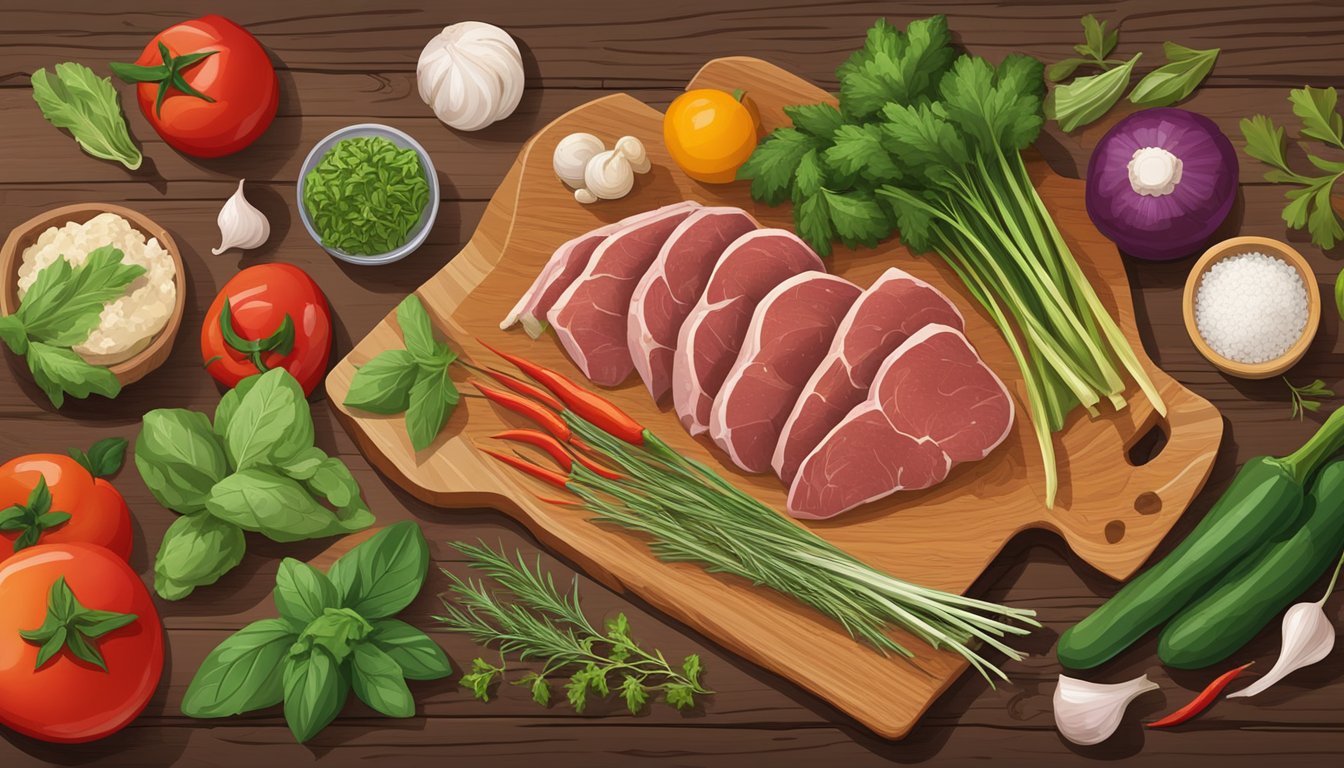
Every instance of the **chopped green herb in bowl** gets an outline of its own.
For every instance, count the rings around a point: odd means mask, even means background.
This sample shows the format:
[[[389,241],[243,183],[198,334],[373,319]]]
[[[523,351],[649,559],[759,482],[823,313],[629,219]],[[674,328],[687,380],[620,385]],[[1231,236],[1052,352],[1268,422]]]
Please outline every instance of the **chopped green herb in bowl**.
[[[387,126],[363,123],[337,131],[315,146],[304,162],[298,187],[300,215],[310,234],[333,256],[357,264],[384,264],[404,257],[424,242],[437,212],[438,185],[432,162],[423,148],[408,135]]]

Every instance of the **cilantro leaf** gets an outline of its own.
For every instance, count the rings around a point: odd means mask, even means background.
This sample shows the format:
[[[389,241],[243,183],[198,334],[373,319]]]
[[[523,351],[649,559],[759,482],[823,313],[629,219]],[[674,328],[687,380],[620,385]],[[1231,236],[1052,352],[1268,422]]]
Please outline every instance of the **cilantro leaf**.
[[[797,234],[809,244],[818,255],[826,257],[832,253],[831,241],[836,237],[825,196],[818,190],[816,194],[795,199],[794,212],[795,227]]]
[[[647,694],[641,680],[630,674],[625,674],[620,687],[620,693],[630,714],[638,714],[647,701]]]
[[[891,233],[891,223],[886,213],[871,195],[866,195],[861,192],[838,193],[823,189],[823,194],[830,212],[830,219],[841,239],[851,247],[858,242],[871,247]]]
[[[818,139],[829,140],[834,132],[843,124],[843,118],[837,107],[827,103],[810,105],[787,106],[782,109],[792,122],[795,128]]]
[[[1303,123],[1301,136],[1344,149],[1344,117],[1336,111],[1337,93],[1334,88],[1317,89],[1309,86],[1291,91],[1289,97],[1294,113]]]
[[[818,194],[825,182],[825,172],[819,152],[815,148],[809,150],[802,158],[796,170],[793,188],[796,196],[811,197]]]
[[[1293,174],[1286,161],[1285,144],[1285,133],[1283,128],[1277,126],[1271,118],[1260,113],[1249,118],[1243,118],[1239,125],[1246,143],[1245,150],[1248,155],[1287,174]]]
[[[804,155],[816,146],[816,140],[800,131],[790,128],[780,128],[775,130],[761,142],[748,159],[737,171],[737,180],[752,180],[751,191],[753,198],[776,206],[789,196],[790,184]]]
[[[826,165],[841,174],[857,175],[874,182],[897,181],[902,175],[882,143],[882,130],[878,124],[856,125],[843,125],[835,134],[835,143],[824,152]]]
[[[837,72],[840,80],[840,111],[851,120],[864,120],[875,116],[889,103],[909,103],[929,100],[954,55],[945,16],[935,16],[911,22],[904,34],[886,27],[884,22],[870,31],[868,43]]]

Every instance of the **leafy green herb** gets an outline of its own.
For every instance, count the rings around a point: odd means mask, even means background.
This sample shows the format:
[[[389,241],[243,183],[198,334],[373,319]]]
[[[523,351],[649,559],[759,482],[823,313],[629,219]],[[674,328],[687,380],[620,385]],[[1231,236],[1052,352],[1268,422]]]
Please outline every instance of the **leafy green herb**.
[[[99,78],[86,66],[73,62],[55,64],[53,77],[44,69],[38,69],[31,77],[33,96],[45,119],[56,127],[68,129],[86,153],[98,158],[118,161],[131,171],[140,168],[142,155],[131,139],[116,93],[109,78]]]
[[[1291,418],[1302,420],[1306,412],[1317,412],[1321,407],[1320,399],[1335,397],[1335,392],[1325,386],[1323,380],[1317,379],[1307,385],[1301,386],[1295,386],[1284,377],[1284,381],[1290,389],[1292,404]]]
[[[97,478],[108,477],[118,472],[123,464],[128,441],[119,437],[114,437],[101,440],[92,445],[87,452],[76,448],[69,449],[69,454],[92,475]]]
[[[1344,163],[1308,153],[1307,160],[1324,174],[1317,176],[1302,175],[1292,170],[1287,163],[1284,130],[1264,114],[1241,120],[1240,127],[1246,142],[1245,151],[1250,156],[1272,167],[1264,176],[1270,182],[1297,186],[1285,193],[1288,203],[1281,216],[1289,227],[1296,230],[1307,228],[1315,245],[1326,250],[1332,249],[1340,239],[1344,239],[1344,226],[1330,203],[1335,184],[1344,176]],[[1289,97],[1294,113],[1302,122],[1301,136],[1344,150],[1344,119],[1337,110],[1337,93],[1335,88],[1316,89],[1309,86],[1291,91]]]
[[[1108,30],[1108,22],[1100,21],[1091,13],[1081,19],[1081,23],[1084,29],[1085,42],[1074,46],[1074,50],[1083,58],[1068,58],[1051,65],[1046,71],[1047,78],[1053,82],[1059,82],[1068,78],[1080,67],[1094,67],[1104,71],[1124,61],[1108,59],[1118,42],[1118,30]]]
[[[221,643],[206,658],[192,680],[183,699],[182,713],[195,718],[227,717],[283,703],[285,719],[298,742],[308,741],[338,716],[351,691],[373,709],[390,717],[404,718],[414,716],[414,701],[406,681],[440,679],[452,673],[448,658],[431,638],[408,624],[388,617],[403,610],[421,589],[428,570],[429,548],[419,527],[408,520],[387,527],[340,558],[326,574],[290,557],[282,561],[273,596],[280,617],[253,622]]]
[[[94,249],[77,268],[64,258],[58,258],[40,271],[14,314],[0,317],[0,336],[14,353],[24,357],[37,384],[57,408],[63,406],[66,394],[81,399],[94,392],[110,399],[120,393],[120,383],[108,368],[88,363],[69,348],[86,340],[99,323],[105,305],[123,295],[130,283],[146,272],[142,266],[123,263],[123,252],[109,245]]]
[[[1167,63],[1144,76],[1136,85],[1129,95],[1130,102],[1143,107],[1158,107],[1172,105],[1188,97],[1210,73],[1220,52],[1218,48],[1202,50],[1191,49],[1172,42],[1164,42],[1164,51]]]
[[[1044,108],[1046,117],[1057,121],[1066,133],[1094,121],[1111,109],[1123,95],[1128,86],[1134,66],[1143,54],[1138,53],[1121,65],[1096,75],[1078,78],[1067,84],[1057,86],[1045,100]]]
[[[501,653],[541,662],[542,669],[513,682],[528,687],[535,702],[547,707],[552,697],[551,680],[567,675],[566,700],[581,714],[591,698],[607,698],[615,687],[631,714],[639,713],[650,698],[661,691],[667,703],[680,710],[694,707],[695,696],[711,694],[700,682],[701,667],[698,655],[687,656],[679,668],[670,664],[659,651],[645,652],[632,638],[627,618],[620,613],[599,632],[580,608],[577,578],[568,593],[562,594],[538,562],[530,567],[517,552],[513,559],[484,545],[476,546],[458,542],[453,545],[466,556],[469,565],[491,577],[502,588],[499,593],[488,589],[483,581],[466,580],[446,571],[456,603],[444,599],[445,615],[437,617],[451,631],[465,633],[482,645],[497,647]],[[479,700],[488,701],[491,686],[506,675],[504,660],[498,667],[478,657],[461,681]]]
[[[68,648],[75,657],[108,672],[108,667],[95,642],[97,638],[136,621],[137,615],[87,608],[80,603],[62,575],[50,588],[46,614],[39,628],[19,631],[20,637],[27,642],[39,645],[35,669],[40,669],[63,648]]]
[[[350,254],[371,256],[388,253],[406,243],[428,204],[429,188],[424,169],[415,150],[400,148],[383,137],[358,137],[341,140],[304,176],[302,201],[324,246]]]
[[[375,521],[346,465],[315,447],[311,410],[297,381],[286,370],[278,368],[243,380],[220,400],[213,426],[207,415],[183,409],[157,409],[145,414],[135,448],[135,464],[148,489],[162,505],[183,515],[168,529],[155,561],[155,590],[167,600],[182,599],[199,586],[212,584],[240,562],[246,547],[242,531],[253,531],[283,543],[363,530]]]
[[[419,451],[429,447],[442,429],[460,399],[459,393],[449,374],[449,367],[457,357],[447,344],[435,340],[430,318],[419,298],[412,293],[398,306],[397,315],[406,348],[384,351],[357,370],[344,402],[345,406],[380,414],[392,415],[404,413],[407,432],[414,449]]]

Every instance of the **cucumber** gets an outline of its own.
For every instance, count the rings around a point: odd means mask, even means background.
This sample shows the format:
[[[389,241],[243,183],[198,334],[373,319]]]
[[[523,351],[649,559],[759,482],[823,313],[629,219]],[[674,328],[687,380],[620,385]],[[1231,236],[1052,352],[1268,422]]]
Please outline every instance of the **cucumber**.
[[[1334,564],[1344,544],[1344,459],[1336,459],[1321,470],[1310,487],[1304,508],[1305,522],[1290,538],[1263,547],[1246,564],[1238,568],[1211,591],[1181,611],[1160,635],[1158,654],[1165,665],[1183,669],[1201,668],[1220,662],[1242,647]]]

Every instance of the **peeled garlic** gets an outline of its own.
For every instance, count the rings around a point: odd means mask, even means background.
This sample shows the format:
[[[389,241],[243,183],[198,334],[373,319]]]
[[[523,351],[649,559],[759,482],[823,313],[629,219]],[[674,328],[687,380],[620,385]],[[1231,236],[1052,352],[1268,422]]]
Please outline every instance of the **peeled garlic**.
[[[221,235],[221,245],[211,250],[214,255],[219,255],[232,248],[247,250],[258,248],[266,242],[270,233],[270,225],[265,215],[249,203],[244,194],[243,188],[245,179],[240,179],[237,190],[225,203],[218,214],[217,222]]]
[[[516,109],[522,96],[525,78],[520,51],[515,41],[503,29],[483,22],[465,21],[446,27],[427,44],[420,54],[417,66],[417,85],[421,99],[432,107],[437,117],[452,128],[474,132],[507,117]]]
[[[584,185],[585,168],[593,156],[604,151],[606,147],[600,139],[592,134],[579,132],[568,135],[557,144],[553,154],[553,167],[558,177],[570,188],[577,189]]]
[[[634,178],[634,171],[629,159],[624,154],[613,149],[600,152],[589,161],[584,171],[584,189],[578,191],[587,191],[594,199],[618,199],[624,196],[633,188]],[[576,199],[584,201],[576,192]]]
[[[626,156],[630,163],[635,173],[642,174],[648,172],[652,167],[642,142],[632,136],[624,136],[617,141],[614,147],[616,151]]]
[[[1061,675],[1053,698],[1054,716],[1058,731],[1072,743],[1085,746],[1099,743],[1109,738],[1117,729],[1130,702],[1139,695],[1160,688],[1157,684],[1149,680],[1146,674],[1133,680],[1117,684],[1098,684]]]
[[[1281,629],[1282,641],[1280,656],[1267,674],[1243,690],[1229,694],[1228,698],[1249,697],[1261,693],[1294,671],[1321,661],[1332,651],[1337,634],[1324,610],[1324,605],[1331,595],[1340,573],[1340,567],[1344,565],[1342,557],[1323,596],[1319,601],[1298,603],[1290,607],[1285,613]]]

